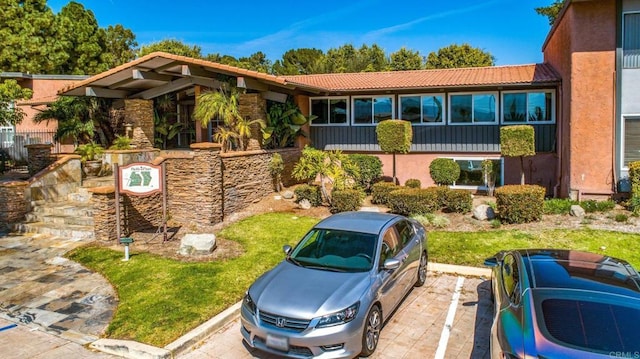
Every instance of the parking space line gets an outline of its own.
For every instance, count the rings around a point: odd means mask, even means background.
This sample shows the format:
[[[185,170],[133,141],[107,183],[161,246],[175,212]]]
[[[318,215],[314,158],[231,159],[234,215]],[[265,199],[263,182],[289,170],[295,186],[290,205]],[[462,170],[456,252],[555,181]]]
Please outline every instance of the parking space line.
[[[456,285],[449,308],[445,322],[438,345],[436,353],[434,359],[443,359],[445,355],[456,311],[461,292],[464,282],[465,278],[460,276],[457,281]]]

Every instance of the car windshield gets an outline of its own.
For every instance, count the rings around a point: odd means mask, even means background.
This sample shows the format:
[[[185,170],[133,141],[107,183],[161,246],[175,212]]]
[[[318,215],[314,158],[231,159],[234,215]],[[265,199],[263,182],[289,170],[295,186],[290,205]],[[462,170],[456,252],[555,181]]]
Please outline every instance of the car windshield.
[[[377,236],[372,234],[363,233],[339,230],[321,229],[312,229],[298,244],[291,253],[290,257],[290,261],[303,267],[344,272],[356,272],[367,271],[372,268]]]

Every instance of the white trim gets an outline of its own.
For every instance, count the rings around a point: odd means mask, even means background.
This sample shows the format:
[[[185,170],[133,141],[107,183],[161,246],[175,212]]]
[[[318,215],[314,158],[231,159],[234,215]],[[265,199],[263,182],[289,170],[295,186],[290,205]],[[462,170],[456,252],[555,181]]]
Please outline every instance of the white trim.
[[[398,94],[397,109],[398,118],[402,120],[402,98],[407,97],[420,97],[420,122],[411,122],[412,126],[441,126],[446,125],[447,121],[446,121],[448,112],[446,106],[447,94],[442,92],[440,93],[428,93],[406,94]],[[435,97],[437,96],[442,99],[442,107],[441,122],[425,122],[423,114],[423,97]]]
[[[314,124],[312,120],[309,125],[314,127],[333,126],[349,126],[350,122],[350,100],[349,96],[320,96],[316,97],[309,97],[309,114],[313,114],[312,111],[312,100],[327,100],[328,111],[330,114],[330,100],[345,100],[346,104],[346,118],[344,123],[330,123],[332,122]],[[329,121],[329,119],[326,120]]]
[[[391,99],[391,119],[395,119],[396,95],[394,94],[387,94],[383,95],[365,95],[351,96],[351,100],[350,107],[353,111],[350,111],[350,124],[353,126],[375,126],[379,123],[374,122],[373,116],[371,119],[371,123],[355,123],[355,100],[360,99],[370,99],[374,100],[378,98]],[[372,101],[372,114],[375,106],[375,101]]]
[[[556,124],[556,89],[537,89],[535,90],[509,90],[500,92],[500,113],[499,117],[500,119],[500,123],[505,124],[513,125],[518,124]],[[528,112],[528,108],[529,94],[533,94],[538,93],[544,94],[549,93],[551,94],[551,121],[529,121]],[[510,121],[504,121],[504,95],[507,94],[518,94],[516,93],[526,94],[526,105],[527,117],[524,122]]]
[[[621,121],[620,156],[620,161],[619,165],[622,172],[630,170],[625,164],[625,148],[626,126],[626,121],[627,119],[640,121],[640,113],[638,114],[625,114],[621,115]]]
[[[447,119],[447,124],[456,126],[485,125],[495,125],[499,124],[499,104],[500,98],[499,91],[485,91],[481,92],[449,92],[447,98],[447,110],[448,114]],[[495,97],[494,112],[494,121],[490,122],[476,122],[473,117],[474,109],[474,95],[492,95]],[[451,100],[452,96],[464,96],[466,95],[471,95],[472,97],[471,109],[472,121],[470,122],[452,122],[451,117],[452,113],[451,108],[452,101]]]

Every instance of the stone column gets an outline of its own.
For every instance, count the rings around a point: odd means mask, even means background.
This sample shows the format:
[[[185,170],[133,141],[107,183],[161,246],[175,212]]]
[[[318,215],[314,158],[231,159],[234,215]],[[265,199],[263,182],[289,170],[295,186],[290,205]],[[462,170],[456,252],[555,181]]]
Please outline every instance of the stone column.
[[[33,144],[31,145],[26,145],[23,147],[27,148],[28,154],[28,170],[31,177],[54,162],[51,155],[52,144]]]
[[[153,101],[151,100],[135,99],[124,99],[124,120],[125,124],[132,124],[133,131],[131,145],[136,148],[143,149],[153,148],[154,138],[154,114]]]
[[[266,102],[260,93],[246,93],[245,94],[241,94],[238,100],[239,103],[238,108],[239,114],[248,121],[259,119],[266,121]],[[247,150],[256,150],[261,149],[262,138],[262,134],[260,130],[260,126],[257,124],[253,124],[251,130],[251,136],[248,142]]]
[[[0,182],[0,202],[3,206],[0,206],[0,229],[7,228],[9,224],[23,221],[28,210],[28,204],[25,198],[25,191],[29,183],[25,181],[12,181],[10,182]]]

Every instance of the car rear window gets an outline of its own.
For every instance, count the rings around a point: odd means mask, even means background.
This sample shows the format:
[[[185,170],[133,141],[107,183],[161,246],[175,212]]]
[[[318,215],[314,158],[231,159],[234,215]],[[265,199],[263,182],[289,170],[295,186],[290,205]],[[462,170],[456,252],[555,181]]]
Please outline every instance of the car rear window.
[[[619,305],[569,299],[547,299],[542,302],[543,316],[546,328],[553,339],[574,346],[590,350],[606,352],[640,352],[640,330],[637,329],[640,322],[640,310]]]

